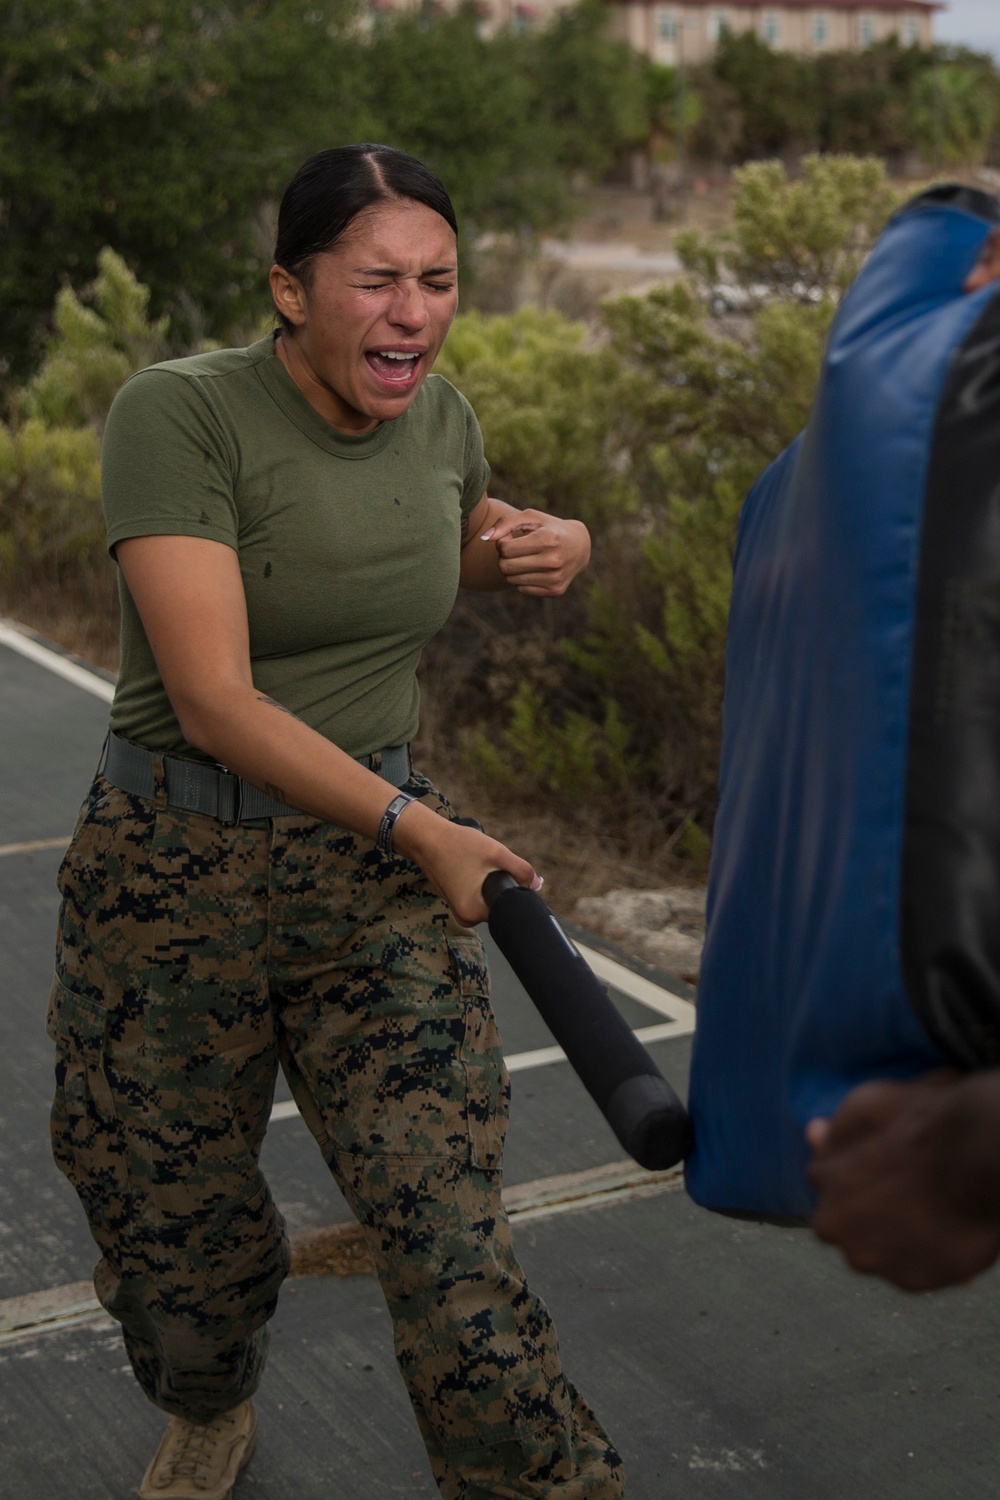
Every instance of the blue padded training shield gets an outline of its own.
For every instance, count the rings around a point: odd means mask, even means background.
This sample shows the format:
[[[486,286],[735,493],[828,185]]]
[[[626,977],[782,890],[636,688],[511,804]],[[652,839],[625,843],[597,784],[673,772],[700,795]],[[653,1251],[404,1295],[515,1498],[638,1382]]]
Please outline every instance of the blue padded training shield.
[[[1000,1062],[1000,297],[995,286],[968,296],[962,286],[1000,212],[994,199],[962,188],[942,188],[920,197],[891,222],[837,314],[808,428],[752,489],[740,521],[730,622],[721,777],[691,1088],[695,1146],[687,1165],[687,1189],[700,1204],[717,1210],[800,1217],[813,1211],[803,1131],[809,1119],[830,1114],[856,1084],[877,1077],[907,1078],[951,1060],[966,1066]]]

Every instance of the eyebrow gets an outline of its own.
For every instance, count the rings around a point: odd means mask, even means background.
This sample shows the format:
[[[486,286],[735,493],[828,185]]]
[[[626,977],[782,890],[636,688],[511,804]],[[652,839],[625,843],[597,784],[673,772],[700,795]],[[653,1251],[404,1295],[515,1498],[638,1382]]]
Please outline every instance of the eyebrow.
[[[386,278],[394,278],[404,274],[399,268],[374,266],[355,268],[353,275]],[[428,268],[420,272],[421,277],[448,275],[457,273],[457,263],[453,262],[446,265]]]

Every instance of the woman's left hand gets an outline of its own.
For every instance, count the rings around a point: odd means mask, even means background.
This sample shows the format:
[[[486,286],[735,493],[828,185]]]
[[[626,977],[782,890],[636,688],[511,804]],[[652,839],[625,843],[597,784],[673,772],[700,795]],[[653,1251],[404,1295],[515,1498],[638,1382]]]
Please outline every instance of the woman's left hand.
[[[482,541],[494,543],[498,556],[498,568],[507,585],[526,595],[542,597],[555,597],[564,594],[573,580],[589,564],[591,548],[590,534],[581,521],[563,519],[531,509],[506,514],[482,535]]]

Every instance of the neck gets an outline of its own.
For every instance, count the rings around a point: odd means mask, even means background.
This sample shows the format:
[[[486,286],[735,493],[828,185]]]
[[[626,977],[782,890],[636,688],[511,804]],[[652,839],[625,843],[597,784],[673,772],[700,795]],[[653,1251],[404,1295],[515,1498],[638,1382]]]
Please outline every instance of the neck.
[[[349,407],[327,386],[318,378],[299,348],[293,335],[279,331],[274,340],[274,352],[294,383],[309,403],[328,424],[350,436],[365,435],[379,425],[379,421]]]

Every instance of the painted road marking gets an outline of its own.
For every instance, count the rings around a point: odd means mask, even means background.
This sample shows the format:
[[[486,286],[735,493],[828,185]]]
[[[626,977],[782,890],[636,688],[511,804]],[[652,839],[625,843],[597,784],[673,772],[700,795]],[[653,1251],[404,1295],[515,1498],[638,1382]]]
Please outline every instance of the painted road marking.
[[[11,855],[26,854],[53,849],[67,849],[70,839],[66,836],[42,839],[4,845],[0,845],[0,857]]]
[[[566,1061],[566,1054],[560,1046],[545,1047],[507,1056],[505,1060],[508,1072],[512,1074]],[[693,1021],[689,1028],[680,1023],[672,1022],[635,1030],[634,1034],[640,1042],[647,1046],[655,1042],[672,1039],[691,1034],[694,1029]],[[297,1116],[299,1112],[293,1099],[273,1104],[270,1122],[278,1122]]]
[[[676,1022],[679,1029],[673,1034],[684,1035],[693,1033],[695,1026],[695,1004],[664,989],[602,953],[581,944],[575,945],[595,974],[612,988],[628,996],[661,1015]]]
[[[621,1161],[575,1173],[561,1175],[512,1186],[504,1191],[504,1202],[509,1218],[515,1223],[608,1206],[678,1190],[683,1184],[682,1168],[678,1167],[657,1173],[648,1172],[629,1161]],[[0,1301],[0,1347],[29,1338],[99,1323],[108,1328],[115,1326],[95,1296],[91,1282],[79,1282]]]
[[[600,978],[612,987],[669,1019],[656,1025],[636,1029],[633,1034],[644,1045],[694,1034],[696,1011],[694,1005],[668,992],[613,960],[582,945],[577,945],[581,953]],[[567,1056],[561,1047],[552,1045],[511,1055],[505,1058],[508,1072],[512,1074],[564,1062]],[[69,840],[63,837],[0,846],[0,857],[67,847]],[[269,1122],[277,1122],[296,1117],[299,1111],[293,1100],[273,1104]]]
[[[632,998],[665,1018],[666,1023],[637,1030],[635,1034],[643,1044],[693,1034],[695,1027],[695,1007],[689,1002],[677,997],[607,956],[583,945],[575,945],[597,976],[614,989]],[[114,685],[10,626],[0,622],[0,642],[75,684],[110,702],[114,694]],[[557,1045],[512,1055],[507,1060],[508,1071],[512,1073],[554,1064],[565,1060],[565,1053]],[[0,846],[0,856],[58,847],[66,841],[55,839]],[[293,1117],[299,1112],[293,1101],[274,1105],[270,1119],[278,1121]]]
[[[6,646],[68,681],[109,703],[113,700],[115,688],[113,683],[28,636],[10,625],[0,622],[0,645]]]
[[[95,1295],[92,1282],[77,1282],[35,1293],[0,1301],[0,1346],[35,1334],[61,1331],[105,1318],[111,1327],[111,1322]]]
[[[669,1019],[659,1024],[634,1030],[637,1039],[644,1045],[694,1034],[696,1006],[663,989],[606,956],[582,945],[577,945],[581,953],[600,978],[612,987]],[[553,1045],[510,1055],[505,1060],[510,1074],[560,1063],[567,1059],[562,1047]],[[0,857],[68,846],[68,838],[57,838],[0,846]],[[274,1103],[269,1119],[273,1123],[296,1117],[299,1111],[293,1100]]]
[[[662,1172],[650,1172],[628,1159],[573,1173],[538,1180],[504,1189],[504,1202],[509,1218],[515,1223],[630,1201],[635,1198],[653,1196],[683,1188],[683,1167],[679,1165]]]

